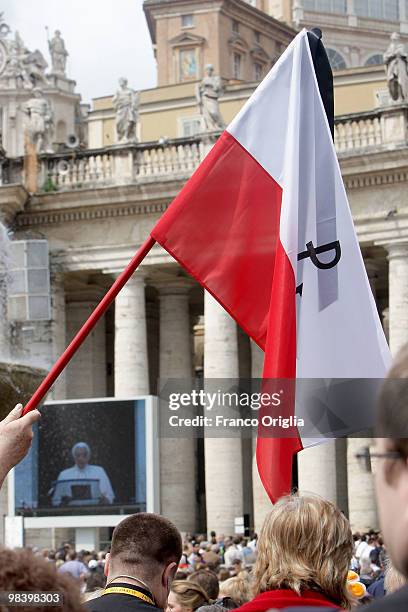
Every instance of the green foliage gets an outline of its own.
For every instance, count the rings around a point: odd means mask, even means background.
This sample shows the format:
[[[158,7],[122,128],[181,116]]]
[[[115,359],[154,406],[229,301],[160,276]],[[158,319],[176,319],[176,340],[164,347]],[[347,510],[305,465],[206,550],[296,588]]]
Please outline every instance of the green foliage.
[[[42,191],[47,192],[51,192],[58,191],[58,188],[52,180],[51,177],[48,177],[45,182],[43,186]]]

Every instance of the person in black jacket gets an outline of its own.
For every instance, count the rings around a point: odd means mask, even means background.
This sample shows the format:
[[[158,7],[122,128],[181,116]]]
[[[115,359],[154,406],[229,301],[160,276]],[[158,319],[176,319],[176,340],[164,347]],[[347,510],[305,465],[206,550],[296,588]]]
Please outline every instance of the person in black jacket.
[[[90,612],[124,612],[128,610],[140,612],[156,612],[166,607],[172,581],[177,570],[182,553],[182,542],[180,534],[174,525],[168,520],[158,514],[140,513],[126,518],[114,528],[110,553],[106,554],[105,572],[107,583],[100,597],[89,600],[85,605]]]
[[[379,399],[376,427],[376,449],[370,456],[376,459],[375,477],[377,498],[382,534],[393,565],[401,574],[408,578],[408,344],[398,354],[383,384]],[[365,612],[397,612],[408,610],[408,585],[390,595],[388,595],[365,607]]]

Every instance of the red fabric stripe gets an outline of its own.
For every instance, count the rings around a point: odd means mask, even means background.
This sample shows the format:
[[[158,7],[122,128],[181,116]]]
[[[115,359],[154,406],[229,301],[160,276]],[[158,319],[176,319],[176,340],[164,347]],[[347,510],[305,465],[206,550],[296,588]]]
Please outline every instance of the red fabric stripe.
[[[224,132],[205,159],[155,226],[151,234],[176,260],[214,296],[248,334],[264,349],[267,344],[264,377],[295,377],[295,316],[295,284],[292,268],[279,240],[279,230],[282,189],[264,169],[228,132]],[[259,438],[257,448],[258,469],[265,488],[272,500],[290,489],[290,475],[292,455],[300,445],[297,439],[282,440]]]
[[[224,132],[212,149],[153,229],[151,235],[159,243],[196,279],[216,298],[246,332],[263,348],[265,347],[276,248],[279,236],[279,226],[281,199],[281,188],[262,167],[228,132]]]
[[[275,262],[275,266],[271,296],[271,306],[269,316],[263,375],[265,392],[268,388],[268,379],[285,378],[291,379],[294,383],[286,386],[286,392],[290,391],[290,396],[285,398],[284,417],[294,413],[296,366],[296,287],[293,269],[289,259],[282,245],[279,240]],[[256,454],[258,470],[263,485],[272,502],[291,491],[293,455],[303,449],[296,428],[286,430],[291,437],[285,438],[273,438],[264,436],[261,427],[257,441]]]

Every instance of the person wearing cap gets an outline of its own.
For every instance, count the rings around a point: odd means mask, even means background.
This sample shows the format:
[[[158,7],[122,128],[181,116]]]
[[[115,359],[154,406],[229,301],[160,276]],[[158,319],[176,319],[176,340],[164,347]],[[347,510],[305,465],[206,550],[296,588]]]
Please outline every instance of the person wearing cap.
[[[88,444],[84,442],[78,442],[73,446],[71,451],[75,464],[73,467],[61,471],[56,482],[67,481],[66,486],[59,484],[54,490],[52,498],[52,505],[57,506],[70,500],[71,496],[71,489],[72,481],[88,479],[93,480],[98,480],[101,497],[99,501],[104,504],[112,504],[115,496],[109,478],[104,469],[100,466],[89,464],[91,454],[91,450]]]

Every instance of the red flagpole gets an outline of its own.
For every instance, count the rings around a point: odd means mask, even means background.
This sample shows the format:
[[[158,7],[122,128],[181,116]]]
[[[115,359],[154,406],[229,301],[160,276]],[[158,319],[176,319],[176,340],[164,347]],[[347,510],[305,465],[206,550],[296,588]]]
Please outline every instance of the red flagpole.
[[[118,277],[92,313],[60,357],[55,363],[48,374],[37,389],[23,410],[23,415],[36,408],[83,342],[132,275],[151,249],[156,241],[149,235],[125,269]]]

